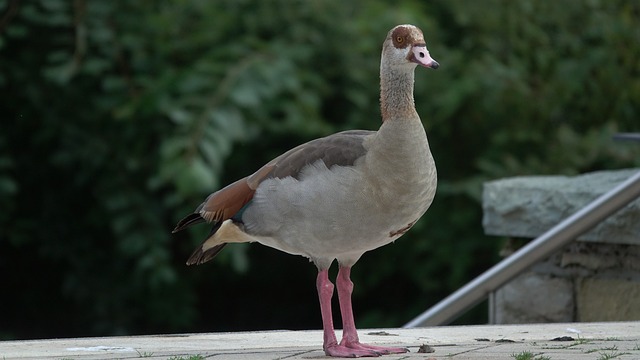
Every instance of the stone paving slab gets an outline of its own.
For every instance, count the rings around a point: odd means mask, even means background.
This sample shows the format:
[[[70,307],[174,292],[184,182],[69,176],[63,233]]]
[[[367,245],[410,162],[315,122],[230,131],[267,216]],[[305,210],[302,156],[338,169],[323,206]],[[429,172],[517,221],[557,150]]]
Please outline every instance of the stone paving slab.
[[[534,360],[573,360],[640,359],[640,322],[614,322],[606,323],[537,324],[517,325],[449,326],[411,329],[372,329],[359,331],[362,342],[381,345],[404,346],[410,349],[410,353],[384,356],[384,360],[417,359],[456,359],[489,360],[516,359],[515,355],[527,352],[534,354]],[[162,359],[185,360],[197,355],[207,359],[251,360],[266,359],[327,359],[322,350],[322,332],[318,330],[304,331],[276,331],[162,335],[15,341],[0,341],[0,359],[150,359]],[[419,352],[420,348],[434,351],[429,353]],[[563,341],[552,340],[564,337]]]

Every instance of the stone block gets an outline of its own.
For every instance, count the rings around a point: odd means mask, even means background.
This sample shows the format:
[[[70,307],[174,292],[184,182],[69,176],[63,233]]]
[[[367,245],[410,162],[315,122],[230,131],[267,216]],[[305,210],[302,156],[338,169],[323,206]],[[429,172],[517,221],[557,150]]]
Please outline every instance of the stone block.
[[[568,270],[578,268],[588,270],[592,275],[607,270],[612,270],[620,274],[627,272],[632,272],[639,273],[640,269],[640,246],[617,244],[612,244],[581,242],[573,242],[562,249],[559,265],[564,269]]]
[[[586,322],[613,321],[625,321],[640,320],[640,282],[632,280],[601,278],[588,278],[577,282],[576,289],[577,321]]]
[[[500,324],[535,323],[562,322],[573,322],[574,314],[573,284],[570,279],[549,276],[532,272],[527,272],[516,278],[495,293],[495,323]]]

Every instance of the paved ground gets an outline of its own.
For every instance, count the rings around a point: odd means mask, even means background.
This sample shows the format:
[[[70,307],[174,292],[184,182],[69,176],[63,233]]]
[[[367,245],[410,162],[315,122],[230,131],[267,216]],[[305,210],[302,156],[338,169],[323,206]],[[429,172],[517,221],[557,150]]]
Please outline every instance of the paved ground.
[[[401,355],[386,355],[383,359],[461,359],[568,360],[640,359],[640,322],[617,322],[613,323],[592,323],[470,326],[453,326],[410,329],[383,329],[361,330],[360,337],[363,342],[407,347],[411,352]],[[86,338],[0,342],[0,359],[137,359],[141,358],[185,360],[196,359],[327,359],[321,349],[322,331],[308,331],[280,331],[163,335],[124,337]]]

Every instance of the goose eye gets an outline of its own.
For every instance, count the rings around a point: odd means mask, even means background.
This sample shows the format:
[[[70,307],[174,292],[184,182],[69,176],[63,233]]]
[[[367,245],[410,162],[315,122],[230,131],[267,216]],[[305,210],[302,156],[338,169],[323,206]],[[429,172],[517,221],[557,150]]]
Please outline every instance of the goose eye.
[[[403,43],[404,39],[403,37],[399,36],[397,36],[396,39],[397,43],[399,43],[399,44]]]

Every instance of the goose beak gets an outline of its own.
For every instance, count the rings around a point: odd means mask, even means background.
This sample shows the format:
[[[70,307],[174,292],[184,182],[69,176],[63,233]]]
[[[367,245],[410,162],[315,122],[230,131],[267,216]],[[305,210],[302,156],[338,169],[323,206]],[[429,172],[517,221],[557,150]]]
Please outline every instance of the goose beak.
[[[410,61],[416,63],[421,66],[429,68],[436,69],[439,67],[439,63],[431,57],[429,52],[424,44],[421,44],[412,46],[408,59]]]

